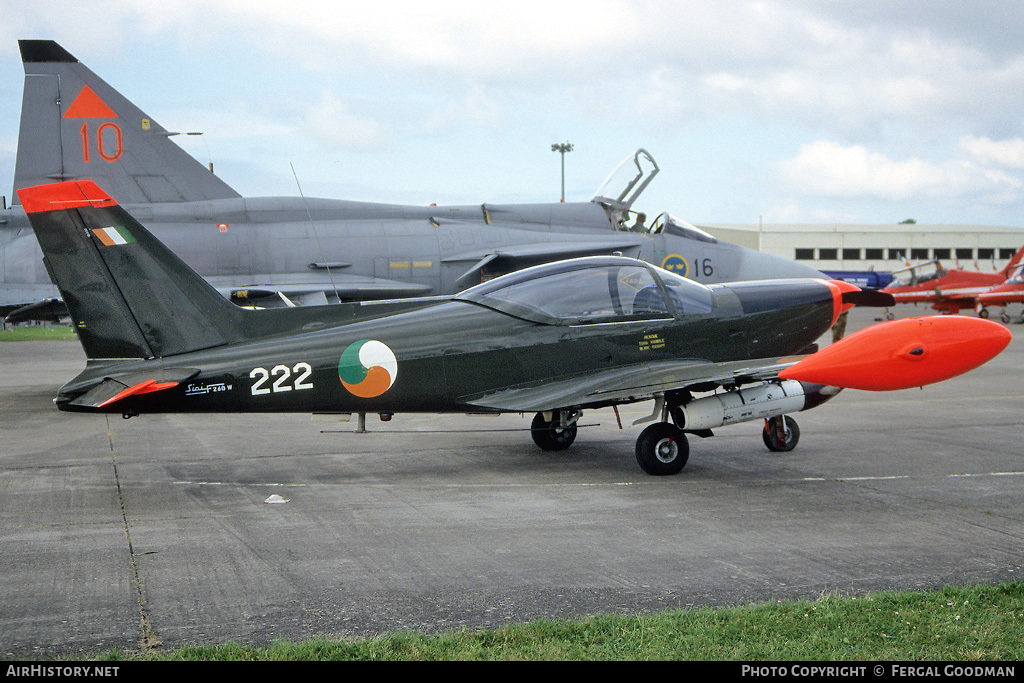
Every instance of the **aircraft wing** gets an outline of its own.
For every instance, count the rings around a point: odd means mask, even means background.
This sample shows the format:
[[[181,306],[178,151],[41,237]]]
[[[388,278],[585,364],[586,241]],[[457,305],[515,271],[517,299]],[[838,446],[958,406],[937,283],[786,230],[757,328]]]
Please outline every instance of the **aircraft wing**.
[[[473,264],[455,283],[460,287],[467,287],[480,282],[478,275],[483,268],[488,266],[501,272],[509,272],[530,266],[553,261],[586,256],[605,255],[616,253],[635,258],[639,256],[640,250],[639,241],[635,239],[590,240],[571,243],[559,242],[547,242],[515,245],[482,251],[469,252],[442,258],[443,263],[473,262]]]
[[[333,281],[304,282],[283,284],[256,281],[246,285],[216,286],[217,290],[224,296],[241,305],[267,306],[280,304],[281,294],[290,302],[300,305],[310,305],[335,303],[339,300],[376,300],[430,295],[432,287],[419,283],[339,274],[334,276]]]
[[[263,282],[258,276],[251,284],[237,285],[214,284],[215,288],[226,298],[239,305],[265,308],[298,305],[317,305],[347,301],[363,301],[428,296],[432,291],[432,287],[419,283],[340,274],[335,276],[334,282],[326,281],[291,284],[272,284],[270,276]],[[39,297],[30,303],[0,304],[0,317],[12,324],[32,320],[55,321],[67,315],[67,309],[61,298],[49,297],[45,298]]]
[[[600,406],[645,399],[662,392],[687,389],[706,390],[713,386],[742,384],[774,378],[782,370],[793,365],[806,356],[783,357],[723,362],[713,362],[702,360],[679,360],[648,363],[567,378],[529,386],[504,389],[484,395],[464,398],[467,403],[483,408],[514,412],[548,411],[573,406]]]
[[[59,321],[61,317],[67,315],[67,310],[62,300],[55,298],[48,298],[28,303],[5,305],[0,305],[0,318],[11,324],[32,320],[45,321]]]

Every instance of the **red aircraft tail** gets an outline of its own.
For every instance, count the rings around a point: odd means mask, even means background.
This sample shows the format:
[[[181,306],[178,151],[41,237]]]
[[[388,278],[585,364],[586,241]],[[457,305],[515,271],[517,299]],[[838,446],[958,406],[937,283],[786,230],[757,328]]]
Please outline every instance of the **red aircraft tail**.
[[[1006,267],[1001,271],[1000,271],[1004,279],[1009,279],[1011,276],[1015,267],[1019,265],[1024,257],[1024,247],[1020,248],[1008,263]]]
[[[896,390],[922,386],[946,380],[976,368],[999,354],[1013,338],[1010,331],[997,323],[983,319],[958,316],[931,316],[891,321],[871,326],[825,348],[779,373],[779,377],[832,386],[875,391]]]

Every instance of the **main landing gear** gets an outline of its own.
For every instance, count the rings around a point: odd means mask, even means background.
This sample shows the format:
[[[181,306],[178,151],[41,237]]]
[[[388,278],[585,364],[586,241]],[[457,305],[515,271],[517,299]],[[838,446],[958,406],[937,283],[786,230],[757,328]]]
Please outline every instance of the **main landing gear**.
[[[682,470],[688,460],[689,452],[688,441],[684,432],[675,425],[668,422],[657,422],[645,428],[637,439],[635,451],[637,462],[647,474],[658,476],[675,474]]]
[[[657,476],[672,475],[681,471],[688,461],[689,449],[686,433],[675,424],[666,421],[654,423],[643,430],[637,440],[635,449],[637,462],[646,473]],[[764,419],[765,426],[762,432],[763,442],[768,449],[774,452],[787,452],[793,450],[799,441],[800,433],[796,420],[786,414]]]
[[[661,421],[655,422],[643,429],[636,441],[635,452],[636,460],[645,473],[656,476],[675,475],[684,468],[689,458],[689,447],[687,433],[694,433],[702,437],[711,435],[710,429],[693,429],[685,430],[677,425],[683,422],[683,415],[677,410],[665,410],[663,402],[655,409],[655,420],[660,413]],[[536,414],[531,425],[531,433],[536,444],[543,450],[552,451],[566,450],[574,441],[577,434],[577,423],[582,414],[581,410],[564,410]],[[766,447],[772,452],[788,452],[796,447],[800,437],[800,431],[796,421],[788,415],[777,415],[765,418],[761,437]]]
[[[674,424],[667,422],[656,422],[643,430],[636,443],[636,458],[642,469],[651,475],[669,475],[678,473],[687,463],[689,452],[688,442],[684,432]],[[531,425],[531,434],[537,446],[546,451],[566,450],[574,441],[577,434],[577,423],[582,414],[580,410],[563,410],[536,414]]]
[[[531,434],[536,444],[543,450],[549,451],[566,450],[574,441],[577,434],[577,422],[582,415],[582,411],[576,410],[561,410],[548,413],[539,412],[535,416],[531,425]]]

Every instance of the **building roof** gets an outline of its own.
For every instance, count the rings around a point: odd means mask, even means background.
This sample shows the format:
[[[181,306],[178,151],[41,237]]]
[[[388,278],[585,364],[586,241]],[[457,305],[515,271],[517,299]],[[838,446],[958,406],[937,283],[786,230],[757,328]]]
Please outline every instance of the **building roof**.
[[[892,233],[918,234],[923,233],[949,233],[953,234],[972,233],[1008,233],[1024,235],[1024,227],[1004,226],[943,224],[821,224],[737,224],[703,223],[697,226],[712,232],[716,229],[731,230],[758,233]]]

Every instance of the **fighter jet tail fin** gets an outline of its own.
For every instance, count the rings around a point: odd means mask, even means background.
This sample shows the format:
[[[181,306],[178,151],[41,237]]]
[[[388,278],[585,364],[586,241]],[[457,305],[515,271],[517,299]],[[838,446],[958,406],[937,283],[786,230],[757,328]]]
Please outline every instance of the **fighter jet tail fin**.
[[[1007,264],[1002,271],[1003,277],[1008,279],[1015,270],[1021,263],[1024,258],[1024,247],[1021,247],[1014,255]]]
[[[128,205],[235,198],[240,195],[170,139],[173,135],[88,69],[66,50],[52,40],[20,40],[25,76],[14,189],[67,180],[93,180]]]
[[[229,302],[151,234],[93,181],[72,181],[19,189],[18,194],[41,246],[50,275],[59,288],[88,359],[162,357],[220,345],[242,338],[243,317],[247,312]]]

